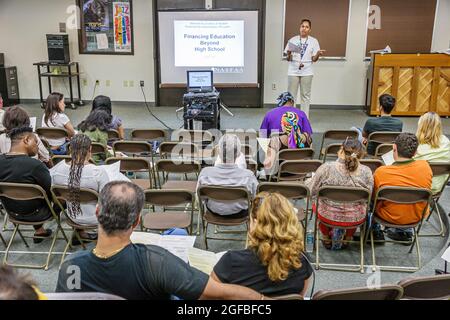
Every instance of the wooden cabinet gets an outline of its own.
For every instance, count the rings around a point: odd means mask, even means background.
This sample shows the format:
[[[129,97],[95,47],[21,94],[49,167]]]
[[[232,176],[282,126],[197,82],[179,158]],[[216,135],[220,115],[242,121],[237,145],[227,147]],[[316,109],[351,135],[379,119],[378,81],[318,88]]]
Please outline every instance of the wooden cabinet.
[[[369,115],[378,115],[378,98],[383,94],[390,94],[397,98],[397,104],[392,114],[400,116],[419,116],[429,111],[433,111],[442,116],[450,116],[450,56],[445,54],[374,54],[372,57],[372,62],[369,68],[368,77],[368,88],[366,98],[366,110]]]

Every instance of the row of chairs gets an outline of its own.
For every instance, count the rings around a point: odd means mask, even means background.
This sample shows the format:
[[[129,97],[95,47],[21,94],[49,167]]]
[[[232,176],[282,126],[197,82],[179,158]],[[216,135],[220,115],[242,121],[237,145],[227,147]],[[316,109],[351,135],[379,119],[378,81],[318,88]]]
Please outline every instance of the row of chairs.
[[[433,276],[408,278],[400,281],[395,285],[385,284],[375,288],[364,287],[332,290],[321,290],[317,292],[312,296],[312,300],[412,300],[446,300],[450,299],[450,275],[439,275]],[[44,295],[50,300],[125,300],[119,296],[105,293],[85,292],[77,292],[73,293],[48,293]],[[291,294],[289,295],[276,296],[270,297],[276,300],[303,300],[304,298],[298,294]]]

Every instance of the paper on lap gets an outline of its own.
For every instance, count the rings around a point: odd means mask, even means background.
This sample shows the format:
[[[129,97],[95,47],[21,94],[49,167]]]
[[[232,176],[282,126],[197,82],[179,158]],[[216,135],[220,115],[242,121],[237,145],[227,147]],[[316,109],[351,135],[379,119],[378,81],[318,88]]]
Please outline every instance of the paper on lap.
[[[30,120],[30,126],[33,130],[34,133],[36,130],[37,117],[31,117],[29,118]]]
[[[270,138],[257,138],[257,140],[262,150],[267,154],[269,146],[270,140]]]
[[[186,236],[166,235],[162,236],[162,235],[144,232],[132,232],[131,239],[132,243],[158,246],[163,248],[170,252],[184,261],[188,264],[188,250],[194,246],[196,236]]]
[[[392,149],[391,151],[383,155],[382,154],[382,159],[386,166],[387,165],[391,165],[395,162],[394,158],[394,154]]]
[[[120,161],[118,161],[110,165],[103,165],[98,167],[101,167],[106,171],[109,181],[130,181],[130,179],[128,178],[120,172]]]
[[[222,252],[216,253],[203,250],[196,248],[189,248],[188,253],[189,264],[194,267],[203,272],[209,275],[213,270],[214,267],[220,259],[226,252]]]
[[[447,249],[442,256],[442,260],[443,259],[448,262],[450,262],[450,247],[448,248]]]

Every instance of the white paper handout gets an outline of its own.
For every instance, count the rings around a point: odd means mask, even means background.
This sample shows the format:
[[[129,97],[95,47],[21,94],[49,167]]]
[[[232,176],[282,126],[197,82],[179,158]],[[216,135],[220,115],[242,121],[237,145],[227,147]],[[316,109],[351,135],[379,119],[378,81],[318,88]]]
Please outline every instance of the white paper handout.
[[[442,256],[442,260],[443,259],[448,262],[450,262],[450,247],[448,248],[447,249]]]
[[[301,51],[301,47],[289,41],[287,47],[287,51],[295,52],[296,53],[300,53]]]
[[[382,154],[382,159],[385,165],[391,165],[395,162],[393,150],[391,150],[391,151],[383,155]]]
[[[189,264],[194,267],[203,272],[209,275],[213,270],[214,267],[220,259],[226,252],[222,252],[216,253],[195,248],[189,248],[188,253]]]
[[[269,138],[257,138],[257,140],[262,150],[267,154],[269,146],[270,140]]]
[[[30,126],[33,130],[34,133],[36,130],[37,117],[31,117],[29,118],[30,120]]]
[[[108,49],[109,47],[107,34],[103,33],[99,34],[96,34],[97,46],[99,50],[101,50]]]
[[[154,245],[159,246],[167,250],[187,263],[188,263],[188,249],[193,247],[195,242],[196,236],[187,236],[165,235],[163,236],[158,234],[143,232],[132,232],[131,239],[132,243],[142,244],[149,245]]]
[[[108,176],[109,181],[131,181],[127,177],[120,172],[120,161],[118,161],[110,165],[103,165],[98,167],[102,167],[106,172]]]

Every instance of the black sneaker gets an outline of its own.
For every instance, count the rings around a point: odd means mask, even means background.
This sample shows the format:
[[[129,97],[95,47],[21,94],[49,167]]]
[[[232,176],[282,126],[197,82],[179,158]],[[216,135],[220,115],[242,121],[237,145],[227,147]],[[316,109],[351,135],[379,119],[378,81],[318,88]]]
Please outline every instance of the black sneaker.
[[[45,239],[50,238],[52,234],[52,230],[50,229],[46,229],[44,234],[35,234],[35,237],[33,237],[33,243],[36,244],[43,242]],[[37,238],[38,237],[40,238]]]
[[[412,241],[412,235],[406,232],[397,232],[390,229],[388,230],[387,231],[387,236],[391,239],[396,241],[400,241],[409,242],[407,243],[402,243],[405,245],[410,245]]]

